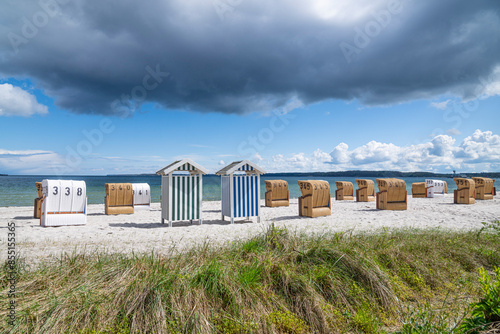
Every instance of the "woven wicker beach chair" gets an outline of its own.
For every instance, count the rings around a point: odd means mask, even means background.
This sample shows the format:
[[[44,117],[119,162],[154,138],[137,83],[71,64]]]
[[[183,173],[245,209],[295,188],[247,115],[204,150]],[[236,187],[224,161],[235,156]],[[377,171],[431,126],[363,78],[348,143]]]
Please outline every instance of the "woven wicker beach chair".
[[[134,214],[134,202],[133,187],[131,183],[106,183],[105,186],[106,195],[105,200],[105,214],[109,215],[126,214]]]
[[[336,186],[337,190],[335,192],[335,196],[336,200],[354,200],[353,186],[352,182],[340,181],[335,181]]]
[[[459,204],[475,204],[475,184],[474,180],[470,179],[462,178],[453,178],[458,188],[454,192],[454,203]]]
[[[490,178],[480,177],[474,177],[472,178],[475,183],[475,199],[486,200],[494,199],[493,198],[495,194],[494,180]]]
[[[41,205],[43,197],[42,184],[42,182],[36,182],[36,186],[38,197],[39,198],[35,198],[34,203],[34,218],[40,218],[41,216]]]
[[[356,191],[356,201],[361,202],[366,202],[375,201],[375,188],[373,180],[365,179],[357,179],[355,180],[358,186],[358,188]]]
[[[379,190],[377,194],[377,198],[376,205],[377,209],[386,210],[407,210],[407,195],[406,184],[404,180],[393,178],[386,178],[384,179],[376,179]]]
[[[426,184],[425,182],[414,182],[416,183],[412,183],[412,197],[415,198],[423,198],[427,197],[427,193]]]
[[[299,199],[299,216],[315,217],[331,215],[331,206],[330,187],[328,181],[316,180],[309,180],[305,181],[298,181],[298,182],[302,195]]]
[[[289,206],[289,192],[288,185],[287,181],[281,180],[265,180],[266,191],[265,196],[265,206],[270,207]]]

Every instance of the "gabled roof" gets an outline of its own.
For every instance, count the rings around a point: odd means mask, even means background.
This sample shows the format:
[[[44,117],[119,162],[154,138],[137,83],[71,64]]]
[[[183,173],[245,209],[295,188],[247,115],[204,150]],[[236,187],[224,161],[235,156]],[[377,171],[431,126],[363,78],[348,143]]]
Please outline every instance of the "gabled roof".
[[[253,171],[259,174],[264,174],[265,172],[263,169],[252,162],[248,160],[245,160],[241,161],[237,161],[233,162],[215,173],[218,175],[228,175],[232,174],[237,171]]]
[[[182,159],[184,160],[179,160],[174,162],[163,168],[157,171],[156,174],[161,175],[166,175],[173,172],[178,171],[198,171],[202,173],[203,174],[208,174],[208,170],[190,159]]]

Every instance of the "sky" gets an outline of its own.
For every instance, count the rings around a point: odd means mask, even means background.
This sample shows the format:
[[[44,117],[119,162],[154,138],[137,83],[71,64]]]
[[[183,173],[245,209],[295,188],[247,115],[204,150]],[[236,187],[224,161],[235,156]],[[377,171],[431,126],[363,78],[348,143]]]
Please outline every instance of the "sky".
[[[0,174],[88,175],[152,173],[177,159],[190,158],[214,172],[235,160],[249,159],[269,172],[302,172],[356,170],[379,170],[457,172],[500,172],[500,2],[479,0],[335,0],[288,1],[238,0],[152,0],[141,3],[129,0],[47,0],[31,1],[5,0],[0,3]]]

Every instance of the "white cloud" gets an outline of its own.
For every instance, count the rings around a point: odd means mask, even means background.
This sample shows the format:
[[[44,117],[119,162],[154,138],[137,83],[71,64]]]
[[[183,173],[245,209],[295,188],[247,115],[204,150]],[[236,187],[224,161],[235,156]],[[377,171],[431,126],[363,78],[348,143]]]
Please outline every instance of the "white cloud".
[[[348,145],[347,144],[342,142],[335,147],[330,154],[334,163],[345,163],[349,161],[349,157],[347,153],[348,149]]]
[[[262,156],[258,153],[255,153],[250,160],[251,160],[259,162],[263,160]]]
[[[455,136],[462,134],[461,133],[458,129],[454,128],[450,128],[452,129],[448,129],[446,132],[450,135]]]
[[[300,171],[329,171],[358,169],[363,170],[431,171],[444,172],[454,169],[472,171],[497,171],[500,165],[500,136],[494,134],[490,131],[482,131],[478,129],[472,135],[465,138],[462,143],[457,143],[455,139],[448,135],[437,135],[429,141],[414,145],[398,146],[392,143],[386,143],[371,141],[366,144],[350,150],[346,143],[340,143],[328,154],[318,149],[311,154],[297,153],[286,156],[279,154],[274,156],[269,160],[264,160],[263,164],[271,171],[281,171],[285,172]]]
[[[39,150],[23,150],[13,151],[2,149],[0,149],[0,168],[7,172],[13,172],[21,174],[61,174],[67,167],[63,158],[55,152]]]
[[[331,170],[331,165],[326,164],[332,161],[332,157],[327,153],[317,148],[312,154],[298,153],[286,157],[282,154],[274,155],[270,160],[264,159],[262,163],[266,170],[276,172],[288,172],[301,171],[305,172],[312,171],[323,171],[327,165]]]
[[[433,107],[442,110],[446,110],[448,106],[449,103],[453,101],[449,99],[448,100],[440,102],[432,102],[431,105]]]
[[[226,164],[224,161],[225,160],[220,160],[218,164],[222,166]]]
[[[7,83],[3,84],[0,84],[0,116],[17,116],[28,117],[37,114],[47,114],[48,110],[47,106],[38,103],[35,96],[20,88]]]
[[[480,76],[479,80],[481,84],[479,89],[483,91],[479,92],[480,95],[481,93],[483,99],[491,96],[500,95],[500,66],[497,66],[494,70],[487,78],[481,77]]]
[[[275,111],[275,113],[282,115],[288,114],[290,112],[296,109],[301,108],[305,105],[304,104],[300,99],[295,96],[288,100],[287,102],[283,107]]]
[[[500,135],[495,135],[490,131],[482,131],[478,129],[470,136],[466,137],[460,147],[460,150],[458,156],[464,159],[464,162],[469,163],[485,163],[500,162]]]

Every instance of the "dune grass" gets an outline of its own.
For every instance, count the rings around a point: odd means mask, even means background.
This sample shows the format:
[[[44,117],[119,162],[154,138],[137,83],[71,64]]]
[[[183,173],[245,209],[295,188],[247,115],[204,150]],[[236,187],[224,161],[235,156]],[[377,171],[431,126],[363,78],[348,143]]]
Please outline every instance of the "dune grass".
[[[75,255],[64,257],[57,263],[47,263],[32,270],[18,261],[17,304],[15,327],[7,325],[5,306],[0,310],[0,333],[250,333],[376,333],[391,332],[412,333],[445,333],[457,331],[460,323],[468,316],[471,304],[481,297],[478,269],[482,267],[489,271],[500,264],[500,235],[489,231],[454,232],[435,230],[388,230],[370,234],[356,234],[342,233],[313,236],[296,235],[287,230],[272,226],[265,234],[226,247],[214,248],[204,245],[177,256],[142,255],[130,256],[111,254]],[[5,265],[1,274],[2,305],[6,305],[7,280]],[[430,331],[411,331],[420,326],[429,326]]]

